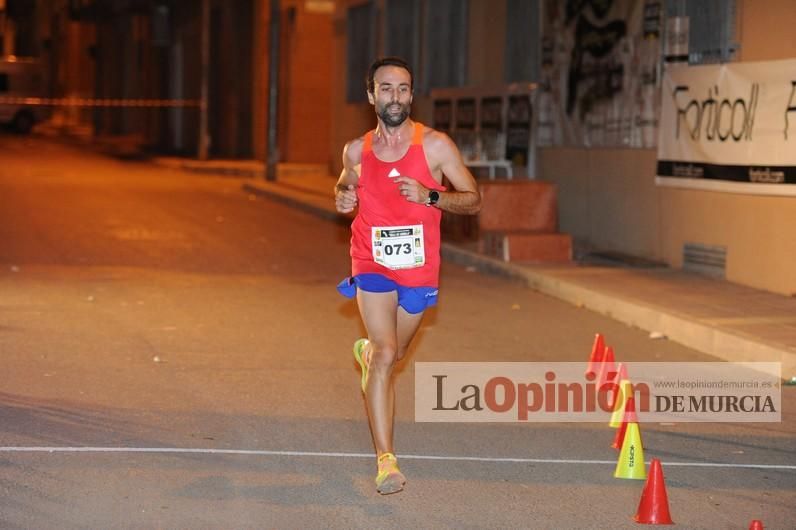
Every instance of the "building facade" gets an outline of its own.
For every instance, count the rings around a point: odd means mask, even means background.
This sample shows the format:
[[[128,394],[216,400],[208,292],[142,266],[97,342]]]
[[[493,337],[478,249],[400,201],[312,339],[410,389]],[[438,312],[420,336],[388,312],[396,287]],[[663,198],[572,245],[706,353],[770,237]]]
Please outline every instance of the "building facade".
[[[582,248],[638,257],[679,268],[684,265],[685,247],[695,245],[726,250],[722,275],[729,281],[790,296],[796,295],[796,197],[708,191],[656,186],[656,148],[642,144],[638,147],[619,145],[554,145],[538,147],[536,176],[557,184],[560,230],[571,233]],[[348,24],[348,33],[334,32],[335,68],[341,72],[358,61],[346,46],[351,39],[367,39],[371,57],[389,52],[394,23],[384,19],[394,4],[416,4],[414,24],[421,28],[420,34],[408,32],[407,37],[419,40],[419,50],[409,47],[408,55],[416,60],[420,90],[415,95],[414,114],[420,120],[433,124],[433,111],[428,91],[429,60],[438,54],[463,70],[447,79],[453,85],[476,86],[511,81],[507,66],[517,52],[518,40],[510,35],[518,20],[527,26],[527,34],[535,36],[535,42],[527,46],[525,72],[543,74],[550,50],[540,40],[539,27],[552,10],[560,9],[563,19],[579,8],[592,9],[588,2],[527,2],[473,0],[457,2],[379,0],[369,1],[349,0],[339,3],[335,16],[335,28]],[[598,4],[639,11],[646,18],[656,3],[662,29],[675,14],[690,15],[692,44],[702,45],[697,60],[762,61],[796,57],[796,11],[791,0],[740,0],[714,3],[714,13],[695,0],[675,2],[618,1]],[[341,165],[335,158],[346,141],[374,125],[372,111],[363,101],[353,101],[345,83],[356,75],[348,72],[336,78],[333,93],[333,128],[330,154],[335,172]],[[430,8],[448,10],[449,41],[460,53],[440,48],[427,34],[438,27]],[[376,28],[371,35],[351,35],[351,28],[357,28],[357,11],[370,10],[370,21]],[[665,46],[662,41],[656,50],[656,64],[661,65]],[[711,30],[715,38],[704,43],[698,40]],[[464,30],[458,33],[455,28],[464,20]]]
[[[685,59],[695,63],[708,61],[755,62],[796,57],[796,11],[791,0],[615,0],[608,2],[537,0],[36,0],[36,10],[16,9],[25,2],[7,0],[3,21],[3,47],[22,47],[49,64],[51,95],[131,102],[140,99],[188,101],[192,106],[143,107],[138,105],[56,108],[65,121],[87,127],[96,135],[137,135],[153,151],[194,156],[199,152],[202,123],[199,103],[206,92],[207,154],[214,158],[268,159],[268,123],[276,117],[278,161],[323,165],[334,175],[340,171],[343,144],[376,124],[366,99],[364,77],[368,64],[379,55],[404,55],[415,67],[414,117],[431,125],[435,124],[434,89],[475,89],[531,82],[539,86],[534,112],[537,151],[530,174],[558,185],[559,229],[572,234],[581,249],[637,257],[678,267],[688,266],[688,248],[722,248],[720,275],[730,281],[790,296],[796,295],[796,197],[667,187],[656,184],[655,109],[665,54],[676,53],[676,42],[665,40],[685,30],[691,45]],[[276,111],[269,114],[272,7],[280,14]],[[555,99],[572,118],[571,128],[549,129],[555,117],[545,99]],[[621,90],[633,94],[626,104],[615,96]],[[602,116],[600,124],[592,119],[598,110]],[[687,17],[690,27],[677,26]]]

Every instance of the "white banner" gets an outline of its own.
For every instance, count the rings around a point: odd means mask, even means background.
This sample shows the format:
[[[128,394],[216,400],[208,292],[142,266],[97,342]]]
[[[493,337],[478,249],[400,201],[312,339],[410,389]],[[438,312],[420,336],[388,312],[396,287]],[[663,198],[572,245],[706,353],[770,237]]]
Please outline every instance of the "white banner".
[[[659,184],[674,185],[684,184],[710,189],[756,193],[794,194],[796,181],[796,58],[776,61],[700,66],[668,66],[663,78],[657,172]]]
[[[628,415],[642,422],[781,422],[782,416],[781,363],[744,363],[704,362],[700,363],[654,362],[604,363],[594,372],[587,371],[586,362],[416,362],[415,367],[415,422],[619,422]]]

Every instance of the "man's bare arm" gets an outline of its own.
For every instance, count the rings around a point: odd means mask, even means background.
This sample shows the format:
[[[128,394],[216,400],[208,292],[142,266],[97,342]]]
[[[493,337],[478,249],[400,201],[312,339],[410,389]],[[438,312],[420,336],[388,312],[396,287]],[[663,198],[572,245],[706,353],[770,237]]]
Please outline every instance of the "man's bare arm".
[[[424,148],[430,168],[436,180],[440,181],[444,174],[454,189],[450,191],[440,191],[436,207],[449,212],[459,214],[477,214],[481,207],[481,199],[475,179],[465,165],[457,148],[447,135],[432,130],[424,139]],[[398,185],[400,194],[405,197],[407,201],[419,204],[427,204],[431,191],[415,179],[409,176],[401,176],[393,179]]]
[[[440,209],[457,214],[475,214],[479,212],[481,207],[481,197],[475,179],[466,166],[456,145],[447,135],[435,131],[430,134],[428,145],[432,156],[444,175],[453,187],[453,191],[439,192],[440,196],[437,205]]]
[[[360,138],[347,143],[343,151],[343,168],[340,176],[335,186],[335,205],[338,212],[343,213],[348,213],[354,210],[358,202],[356,191],[359,175],[361,159],[362,142]]]

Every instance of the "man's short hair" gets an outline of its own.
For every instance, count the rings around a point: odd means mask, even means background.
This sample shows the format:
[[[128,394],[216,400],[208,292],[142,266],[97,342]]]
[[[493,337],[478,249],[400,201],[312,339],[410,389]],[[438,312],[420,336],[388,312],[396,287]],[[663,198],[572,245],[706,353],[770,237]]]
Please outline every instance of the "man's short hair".
[[[368,93],[374,93],[375,87],[374,77],[377,70],[384,66],[395,66],[405,69],[410,75],[410,89],[413,90],[413,73],[411,68],[405,60],[399,57],[393,56],[387,56],[379,59],[373,62],[369,68],[366,81],[367,89]]]

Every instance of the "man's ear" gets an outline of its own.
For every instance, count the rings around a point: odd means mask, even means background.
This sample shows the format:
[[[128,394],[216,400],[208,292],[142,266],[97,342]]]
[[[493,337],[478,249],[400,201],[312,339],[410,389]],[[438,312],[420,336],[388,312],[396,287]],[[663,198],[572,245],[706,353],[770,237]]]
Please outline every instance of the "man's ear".
[[[372,92],[368,91],[367,92],[368,100],[371,105],[375,105],[375,102],[374,95]]]

